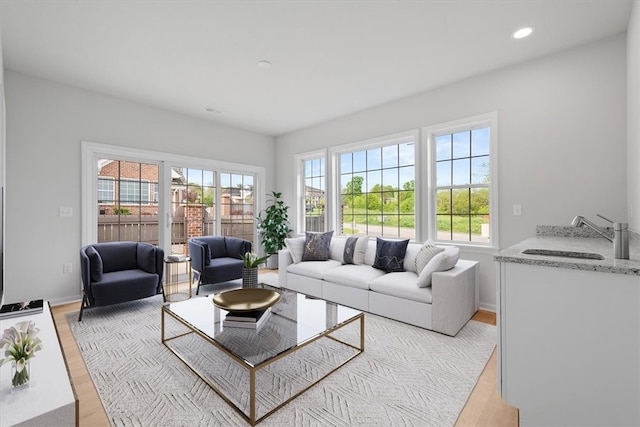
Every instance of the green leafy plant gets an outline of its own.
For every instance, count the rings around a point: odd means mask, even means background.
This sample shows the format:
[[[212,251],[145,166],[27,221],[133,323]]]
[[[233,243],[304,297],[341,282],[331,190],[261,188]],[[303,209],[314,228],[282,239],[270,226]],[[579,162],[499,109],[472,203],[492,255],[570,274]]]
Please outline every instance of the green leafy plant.
[[[114,215],[130,215],[131,213],[128,207],[114,207],[113,210]]]
[[[261,238],[261,242],[267,254],[270,255],[274,254],[284,247],[284,241],[292,230],[289,227],[288,210],[288,206],[281,200],[282,194],[274,191],[271,195],[270,205],[262,212],[260,212],[257,218],[258,223],[257,228]]]
[[[242,258],[244,267],[247,268],[253,268],[257,267],[268,259],[270,255],[269,255],[262,257],[258,257],[258,255],[252,252],[246,252],[243,256]]]

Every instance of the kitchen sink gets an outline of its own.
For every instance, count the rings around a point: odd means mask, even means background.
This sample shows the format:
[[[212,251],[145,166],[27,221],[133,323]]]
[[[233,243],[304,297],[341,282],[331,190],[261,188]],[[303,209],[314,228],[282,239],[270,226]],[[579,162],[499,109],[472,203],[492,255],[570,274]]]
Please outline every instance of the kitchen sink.
[[[604,257],[602,255],[595,253],[583,252],[579,252],[559,250],[539,249],[526,249],[521,252],[522,254],[548,256],[581,259],[600,260],[604,260]]]

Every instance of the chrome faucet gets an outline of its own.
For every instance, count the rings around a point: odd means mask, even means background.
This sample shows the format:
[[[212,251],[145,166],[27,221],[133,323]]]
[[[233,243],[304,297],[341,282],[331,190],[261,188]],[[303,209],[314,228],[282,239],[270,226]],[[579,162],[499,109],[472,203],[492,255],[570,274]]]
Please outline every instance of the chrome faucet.
[[[597,216],[613,224],[613,236],[603,230],[598,226],[582,216],[576,216],[572,222],[572,226],[578,227],[586,225],[595,231],[603,237],[613,243],[614,247],[614,255],[615,259],[629,259],[628,223],[618,223],[610,220],[599,214]]]

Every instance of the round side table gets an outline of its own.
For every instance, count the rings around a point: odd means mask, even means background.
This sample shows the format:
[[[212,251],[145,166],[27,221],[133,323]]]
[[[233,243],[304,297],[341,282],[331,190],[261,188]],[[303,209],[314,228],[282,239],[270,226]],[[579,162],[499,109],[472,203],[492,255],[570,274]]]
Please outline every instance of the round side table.
[[[164,259],[165,267],[164,294],[165,301],[170,302],[182,301],[192,297],[191,265],[191,258],[187,256],[183,256],[177,257],[173,256],[169,256]],[[186,264],[186,273],[188,277],[188,290],[180,289],[179,273],[178,268],[181,264]]]

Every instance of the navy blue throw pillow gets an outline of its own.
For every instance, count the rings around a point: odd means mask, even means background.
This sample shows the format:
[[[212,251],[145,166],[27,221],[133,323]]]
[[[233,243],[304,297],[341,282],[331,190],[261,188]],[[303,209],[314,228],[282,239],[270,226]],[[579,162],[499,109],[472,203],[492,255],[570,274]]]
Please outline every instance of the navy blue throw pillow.
[[[192,239],[192,242],[200,246],[202,249],[204,256],[204,266],[206,266],[210,264],[211,260],[211,251],[209,245],[205,242],[200,240],[194,239]]]
[[[86,253],[89,258],[90,262],[90,278],[91,282],[100,282],[102,278],[103,270],[103,264],[102,259],[100,255],[93,246],[89,246],[86,250]]]
[[[404,259],[409,241],[409,239],[397,241],[385,240],[377,237],[376,250],[376,255],[373,267],[388,272],[400,272],[405,271],[404,266]]]

